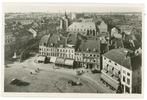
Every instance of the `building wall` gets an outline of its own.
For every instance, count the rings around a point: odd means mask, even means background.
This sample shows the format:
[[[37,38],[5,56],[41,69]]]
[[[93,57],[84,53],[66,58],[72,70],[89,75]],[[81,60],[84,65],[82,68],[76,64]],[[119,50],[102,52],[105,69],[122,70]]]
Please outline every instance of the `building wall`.
[[[83,53],[83,61],[84,67],[92,69],[94,69],[92,68],[100,70],[100,54],[98,53]]]
[[[108,57],[103,56],[102,59],[102,65],[103,67],[101,68],[108,70],[108,72],[109,72],[115,75],[116,77],[121,78],[120,74],[118,73],[121,72],[121,66],[110,59],[106,58]]]
[[[81,62],[82,64],[83,60],[83,53],[81,52],[75,52],[75,61]]]
[[[15,40],[15,37],[12,35],[5,35],[5,45],[9,45],[14,44]]]
[[[47,52],[46,51],[46,47],[44,46],[39,46],[39,55],[46,56]]]
[[[9,34],[10,35],[5,35],[5,57],[6,59],[12,56],[13,56],[13,55],[15,48],[15,37],[13,35]]]
[[[104,67],[102,68],[113,74],[117,77],[119,77],[121,82],[123,93],[128,93],[128,92],[132,93],[132,71],[118,64],[110,59],[109,59],[106,57],[104,55],[102,59],[103,63],[102,66]]]
[[[107,32],[108,32],[108,28],[107,24],[103,23],[105,22],[103,20],[99,26],[98,26],[100,33]]]
[[[141,92],[142,88],[142,74],[141,76],[142,70],[140,66],[139,68],[133,71],[132,76],[132,84],[133,82],[132,87],[132,93],[141,93],[142,91]]]
[[[51,47],[39,46],[39,54],[44,56],[53,57],[67,58],[74,59],[75,57],[75,52],[74,48],[63,48]]]
[[[132,93],[132,71],[131,70],[126,68],[122,66],[122,70],[121,74],[122,72],[121,78],[121,82],[123,86],[123,90],[125,90],[122,92],[127,93]]]
[[[97,32],[96,29],[89,29],[91,28],[86,29],[82,28],[84,29],[76,28],[68,28],[67,31],[70,32],[75,33],[79,33],[86,36],[86,35],[91,36],[97,36]]]

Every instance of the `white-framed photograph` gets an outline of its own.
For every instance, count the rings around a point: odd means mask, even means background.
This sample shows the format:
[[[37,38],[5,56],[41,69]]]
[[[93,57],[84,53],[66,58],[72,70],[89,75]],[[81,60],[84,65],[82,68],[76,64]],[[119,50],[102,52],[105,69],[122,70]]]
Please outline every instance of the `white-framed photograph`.
[[[120,96],[123,97],[143,97],[143,85],[144,80],[143,71],[144,68],[142,58],[144,26],[144,4],[117,4],[71,3],[37,3],[33,2],[23,3],[12,3],[3,3],[3,43],[4,51],[3,55],[4,61],[3,68],[3,95],[10,96],[16,95],[21,96],[49,96],[54,97],[58,96],[73,97],[82,97],[80,96],[89,97],[116,97]]]

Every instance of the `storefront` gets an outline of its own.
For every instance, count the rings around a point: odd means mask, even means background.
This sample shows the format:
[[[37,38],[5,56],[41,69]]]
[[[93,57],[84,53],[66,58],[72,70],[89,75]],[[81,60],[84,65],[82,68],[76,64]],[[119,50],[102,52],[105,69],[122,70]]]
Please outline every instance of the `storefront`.
[[[70,59],[66,59],[65,62],[65,66],[69,68],[74,68],[74,60]]]
[[[106,73],[102,71],[101,75],[101,79],[103,82],[104,83],[107,85],[109,85],[110,88],[114,90],[118,90],[119,85],[121,85],[118,83],[120,82],[114,79],[112,78],[114,77],[112,77]]]
[[[37,58],[37,63],[44,63],[45,61],[45,57],[44,56],[40,56],[38,57]]]
[[[55,64],[59,66],[64,66],[65,62],[65,59],[61,58],[56,58]]]
[[[51,63],[55,63],[57,58],[58,57],[50,57],[50,61]]]

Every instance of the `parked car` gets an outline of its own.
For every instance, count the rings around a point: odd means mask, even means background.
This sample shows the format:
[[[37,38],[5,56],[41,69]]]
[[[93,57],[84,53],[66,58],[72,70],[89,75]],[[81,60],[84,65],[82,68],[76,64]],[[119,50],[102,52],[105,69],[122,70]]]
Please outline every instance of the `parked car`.
[[[67,82],[69,83],[67,84],[71,84],[71,86],[75,86],[82,85],[82,83],[78,81],[76,82],[75,82],[71,80]]]
[[[83,73],[83,71],[76,71],[76,75],[82,75]]]

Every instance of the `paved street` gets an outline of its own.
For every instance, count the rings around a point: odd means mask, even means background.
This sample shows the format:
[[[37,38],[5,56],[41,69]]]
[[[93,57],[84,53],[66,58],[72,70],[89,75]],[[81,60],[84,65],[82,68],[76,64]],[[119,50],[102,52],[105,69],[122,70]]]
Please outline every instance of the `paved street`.
[[[101,82],[97,82],[99,79],[100,74],[95,74],[91,75],[87,73],[82,75],[82,76],[77,76],[75,70],[71,69],[60,68],[58,69],[54,69],[54,64],[45,64],[39,63],[41,64],[34,63],[34,57],[31,58],[21,63],[17,62],[12,63],[14,64],[9,64],[7,65],[11,67],[5,68],[5,91],[8,92],[48,92],[52,92],[75,93],[97,93],[97,92],[101,93],[106,92],[110,93],[114,93],[106,87],[101,84]],[[16,78],[30,83],[30,85],[28,86],[19,86],[11,85],[10,82],[13,78]],[[71,80],[77,82],[79,79],[79,77],[82,84],[82,86],[72,86],[67,82]],[[35,69],[38,68],[41,70],[37,73],[35,71]],[[30,74],[31,71],[34,74]]]

